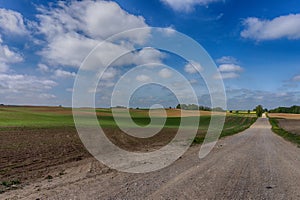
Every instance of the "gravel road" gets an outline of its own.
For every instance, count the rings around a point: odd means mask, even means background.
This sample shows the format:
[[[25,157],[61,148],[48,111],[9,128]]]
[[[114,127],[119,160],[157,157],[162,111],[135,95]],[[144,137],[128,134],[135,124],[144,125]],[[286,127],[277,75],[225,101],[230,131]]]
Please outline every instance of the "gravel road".
[[[192,146],[185,155],[170,166],[156,172],[144,174],[132,174],[122,173],[107,169],[93,159],[87,159],[72,167],[66,170],[66,175],[50,180],[43,180],[25,187],[22,189],[5,193],[0,198],[31,199],[123,199],[244,199],[300,199],[300,149],[295,145],[284,140],[278,136],[271,132],[268,119],[264,118],[260,118],[252,127],[242,133],[219,140],[218,144],[208,156],[200,160],[198,154],[200,146]]]

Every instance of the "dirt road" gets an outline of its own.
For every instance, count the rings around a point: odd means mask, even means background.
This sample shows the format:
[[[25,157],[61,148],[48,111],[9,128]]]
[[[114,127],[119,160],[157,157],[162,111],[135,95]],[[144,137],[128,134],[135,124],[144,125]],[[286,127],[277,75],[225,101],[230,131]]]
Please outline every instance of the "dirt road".
[[[208,156],[201,160],[198,157],[199,146],[194,146],[180,159],[168,167],[156,172],[144,174],[130,174],[122,173],[107,169],[93,159],[82,160],[78,165],[68,168],[62,176],[53,178],[53,180],[42,180],[18,190],[8,192],[3,194],[0,198],[41,199],[300,199],[300,149],[271,132],[268,119],[261,118],[249,129],[237,135],[225,138],[220,140],[215,148]]]

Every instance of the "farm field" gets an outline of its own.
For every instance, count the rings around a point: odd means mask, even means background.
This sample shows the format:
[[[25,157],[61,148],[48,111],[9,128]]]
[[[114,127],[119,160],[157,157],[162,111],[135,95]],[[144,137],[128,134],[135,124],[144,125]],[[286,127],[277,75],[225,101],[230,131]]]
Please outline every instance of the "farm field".
[[[86,159],[93,159],[81,142],[75,129],[71,109],[59,107],[0,107],[0,132],[2,140],[0,140],[0,191],[4,192],[11,189],[12,184],[16,189],[37,180],[47,178],[50,180],[55,176],[63,176],[65,168],[70,165],[74,165]],[[123,133],[116,125],[113,119],[110,109],[96,109],[99,121],[109,139],[120,147],[130,151],[149,151],[160,148],[168,143],[174,136],[180,123],[180,110],[166,110],[168,117],[164,128],[156,135],[148,139],[139,139]],[[225,125],[221,136],[231,135],[242,131],[250,126],[256,119],[255,115],[236,114],[227,114]],[[199,128],[195,143],[201,143],[206,133],[210,120],[211,113],[206,111],[184,111],[183,117],[200,117],[200,121]],[[129,110],[134,121],[140,125],[147,125],[150,120],[148,114],[148,110]],[[83,109],[84,113],[88,114],[92,112],[90,109]],[[124,109],[119,109],[120,117],[124,113]],[[155,117],[161,117],[158,111],[156,116],[153,111]],[[97,165],[105,169],[101,164]]]
[[[270,122],[271,123],[273,132],[274,132],[279,135],[285,139],[294,143],[298,145],[299,147],[300,143],[300,114],[296,114],[278,113],[271,113],[269,114],[268,114]]]
[[[275,118],[277,120],[279,127],[293,134],[299,135],[300,137],[300,114],[291,114],[275,113],[271,113],[267,115],[271,118]]]
[[[300,120],[300,114],[296,114],[280,113],[268,113],[268,116],[272,118],[276,118],[289,119],[293,119]]]

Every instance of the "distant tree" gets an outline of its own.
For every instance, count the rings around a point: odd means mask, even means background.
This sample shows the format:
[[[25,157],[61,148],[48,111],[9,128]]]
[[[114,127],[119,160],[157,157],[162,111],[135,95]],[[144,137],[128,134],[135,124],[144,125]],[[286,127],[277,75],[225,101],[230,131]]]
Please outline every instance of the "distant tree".
[[[267,110],[265,107],[264,112],[268,112],[268,108]]]
[[[186,110],[188,109],[188,106],[185,104],[180,104],[181,109]]]
[[[300,106],[297,106],[295,105],[291,107],[279,107],[268,111],[271,113],[289,113],[300,114]]]
[[[176,107],[176,109],[181,109],[181,105],[179,103]]]
[[[139,110],[139,107],[135,108],[138,110]]]
[[[199,106],[194,104],[190,104],[186,106],[188,107],[185,109],[190,110],[198,110],[199,108]]]
[[[231,110],[228,112],[232,113],[234,111]]]
[[[255,109],[257,117],[261,117],[264,112],[264,110],[262,106],[263,105],[258,105]]]
[[[172,109],[171,105],[169,108],[170,109]]]
[[[250,112],[252,111],[248,110],[248,114],[252,113]]]
[[[217,108],[213,108],[212,110],[218,112],[224,112],[223,108],[219,107],[215,107]]]
[[[237,114],[240,112],[237,110],[234,112]]]

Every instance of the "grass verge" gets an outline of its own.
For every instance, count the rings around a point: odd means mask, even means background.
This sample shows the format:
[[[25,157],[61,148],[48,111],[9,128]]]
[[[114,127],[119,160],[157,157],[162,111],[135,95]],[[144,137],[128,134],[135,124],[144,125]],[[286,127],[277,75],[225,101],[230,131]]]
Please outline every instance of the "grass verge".
[[[236,134],[241,132],[249,128],[257,119],[257,117],[251,117],[239,116],[235,115],[237,116],[227,116],[224,125],[224,127],[220,136],[220,138]],[[194,140],[193,141],[194,144],[199,144],[203,143],[205,136],[206,135],[199,135],[201,136],[196,136]]]
[[[277,118],[269,118],[270,123],[272,127],[272,131],[278,135],[289,141],[290,141],[298,145],[299,148],[300,146],[300,135],[297,135],[289,132],[280,127],[279,123]]]

